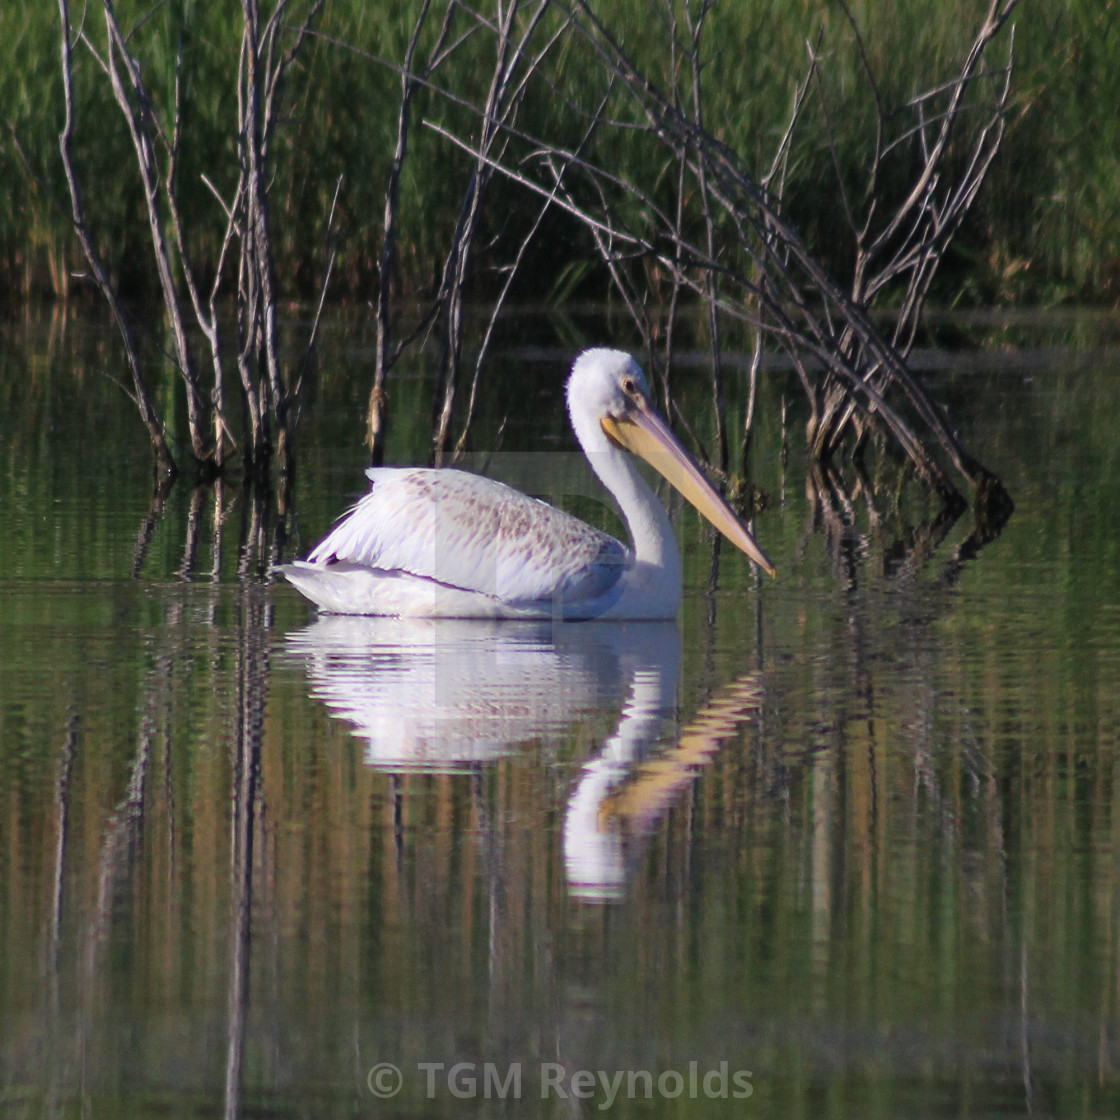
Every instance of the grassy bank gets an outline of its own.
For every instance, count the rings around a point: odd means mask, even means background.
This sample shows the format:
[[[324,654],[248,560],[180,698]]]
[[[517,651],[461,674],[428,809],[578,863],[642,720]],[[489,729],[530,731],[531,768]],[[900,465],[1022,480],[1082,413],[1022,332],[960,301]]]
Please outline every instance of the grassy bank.
[[[940,278],[942,302],[1118,302],[1120,293],[1120,16],[1100,0],[1025,1],[1016,13],[1014,108],[1002,154]],[[384,0],[328,0],[316,39],[306,46],[287,88],[288,111],[273,148],[272,209],[282,287],[293,300],[313,295],[323,266],[330,201],[341,176],[334,298],[369,299],[375,288],[384,189],[395,138],[400,80],[376,59],[401,60],[418,4]],[[759,171],[770,159],[806,65],[805,41],[820,35],[822,89],[829,112],[808,114],[800,130],[787,192],[790,213],[827,260],[836,214],[834,163],[851,184],[860,184],[872,136],[871,99],[849,28],[838,5],[827,0],[736,0],[715,10],[705,75],[708,125]],[[0,12],[0,176],[0,288],[11,298],[68,293],[82,264],[66,217],[57,139],[62,113],[55,6],[22,4]],[[183,50],[181,202],[193,255],[202,262],[215,260],[225,219],[202,176],[228,192],[235,177],[236,73],[239,23],[231,6],[173,0],[137,27],[133,41],[160,112],[169,113],[177,49]],[[130,141],[103,74],[88,52],[76,52],[77,154],[94,230],[124,292],[144,296],[153,286],[150,245]],[[411,149],[403,172],[399,272],[401,290],[418,291],[433,284],[461,205],[468,163],[420,120],[443,121],[469,133],[471,115],[435,91],[422,91],[416,100]],[[981,0],[861,0],[853,4],[885,104],[895,105],[953,73],[986,4]],[[662,5],[644,0],[611,0],[597,9],[634,59],[655,77],[669,67]],[[558,218],[521,283],[522,298],[549,298],[569,263],[588,249]],[[478,35],[461,47],[435,75],[439,85],[459,96],[481,100],[489,77],[492,45]],[[581,122],[570,106],[539,84],[525,98],[518,123],[541,136],[577,136]],[[489,232],[497,237],[527,204],[522,192],[498,182],[488,197]],[[567,94],[578,100],[587,56],[575,52],[556,61]],[[622,145],[608,156],[622,172],[649,156],[643,148]],[[152,5],[120,3],[122,24],[135,23]],[[433,41],[439,13],[420,49]],[[90,14],[91,36],[101,30]]]

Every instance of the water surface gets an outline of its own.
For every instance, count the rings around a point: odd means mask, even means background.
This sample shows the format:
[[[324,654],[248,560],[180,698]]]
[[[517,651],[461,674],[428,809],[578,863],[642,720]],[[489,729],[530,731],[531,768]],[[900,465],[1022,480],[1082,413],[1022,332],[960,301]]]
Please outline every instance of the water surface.
[[[876,469],[874,500],[818,502],[799,454],[798,388],[779,368],[762,385],[757,482],[771,499],[754,528],[781,575],[765,583],[688,512],[678,510],[687,595],[677,624],[502,625],[326,619],[267,573],[273,560],[302,554],[362,488],[361,414],[369,371],[354,323],[332,324],[302,429],[293,514],[284,520],[233,485],[197,492],[181,481],[155,510],[141,426],[112,382],[115,343],[96,323],[44,321],[5,326],[0,388],[0,1111],[6,1115],[572,1115],[1113,1115],[1120,1111],[1120,538],[1113,497],[1120,482],[1120,365],[1112,332],[1088,345],[1064,322],[1025,338],[1023,326],[971,328],[979,350],[926,356],[929,376],[960,422],[965,441],[1004,477],[1017,509],[997,538],[984,544],[970,515],[945,528],[919,495],[891,504],[892,472]],[[488,463],[608,526],[616,525],[580,471],[559,405],[567,345],[500,347],[476,443]],[[427,382],[420,366],[396,386],[392,459],[423,461]],[[681,383],[682,406],[703,432],[703,371]],[[781,398],[790,405],[782,457]]]

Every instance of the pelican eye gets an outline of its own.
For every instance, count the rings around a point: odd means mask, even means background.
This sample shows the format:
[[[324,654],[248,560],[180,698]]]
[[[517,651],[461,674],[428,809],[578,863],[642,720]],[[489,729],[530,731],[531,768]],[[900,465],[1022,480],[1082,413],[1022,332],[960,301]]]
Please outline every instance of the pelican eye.
[[[631,377],[625,377],[622,382],[622,388],[624,393],[632,399],[638,395],[638,388],[635,380]]]

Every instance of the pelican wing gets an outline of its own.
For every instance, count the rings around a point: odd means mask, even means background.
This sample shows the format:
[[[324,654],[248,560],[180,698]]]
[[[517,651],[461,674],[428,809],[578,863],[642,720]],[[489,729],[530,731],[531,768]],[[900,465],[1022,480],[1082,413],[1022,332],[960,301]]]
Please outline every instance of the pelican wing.
[[[495,597],[513,605],[560,598],[569,602],[590,601],[610,591],[629,562],[629,552],[616,540],[564,512],[498,482],[465,472],[443,469],[371,468],[366,472],[372,483],[371,491],[356,504],[307,558],[312,563],[350,562],[386,572],[397,571]]]

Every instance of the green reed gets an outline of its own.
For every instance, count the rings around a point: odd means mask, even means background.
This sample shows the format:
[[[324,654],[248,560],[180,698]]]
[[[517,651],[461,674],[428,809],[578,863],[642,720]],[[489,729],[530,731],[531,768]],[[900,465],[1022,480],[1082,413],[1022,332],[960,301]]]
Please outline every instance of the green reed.
[[[939,296],[944,301],[1116,301],[1120,270],[1120,29],[1114,9],[1095,0],[1058,0],[1051,4],[1023,3],[1016,13],[1014,107],[1003,151],[969,221],[945,263]],[[307,44],[287,84],[284,119],[273,145],[272,214],[282,289],[294,301],[314,296],[327,255],[327,218],[336,183],[342,179],[334,233],[339,252],[331,295],[363,302],[375,294],[385,184],[396,133],[400,78],[391,66],[402,58],[419,4],[384,0],[328,0],[315,40]],[[820,48],[819,88],[799,127],[786,195],[789,212],[818,251],[840,270],[836,174],[858,200],[873,136],[873,100],[842,6],[829,0],[739,0],[716,6],[704,42],[705,122],[758,174],[767,166],[788,119],[795,88],[807,71],[807,41]],[[0,175],[0,289],[21,296],[70,290],[82,262],[69,228],[56,140],[62,114],[55,6],[23,4],[0,14]],[[120,4],[122,24],[138,24],[133,40],[160,116],[169,123],[177,52],[182,51],[182,148],[179,187],[191,254],[202,264],[215,262],[225,219],[203,176],[227,192],[236,177],[236,75],[239,23],[224,6],[178,0],[164,5]],[[124,293],[142,297],[154,290],[150,247],[131,145],[104,76],[88,52],[77,51],[75,81],[78,109],[76,152],[95,234]],[[469,160],[421,122],[440,122],[469,137],[475,124],[470,111],[434,90],[421,90],[415,102],[409,157],[402,176],[398,276],[401,293],[424,291],[436,283],[470,170]],[[857,0],[851,4],[884,105],[896,106],[954,73],[986,4],[983,0]],[[533,134],[574,142],[596,87],[590,53],[576,42],[560,49],[550,63],[563,96],[538,81],[527,93],[517,123]],[[596,8],[633,59],[664,84],[673,66],[665,5],[649,0],[612,0]],[[556,220],[523,276],[521,295],[539,299],[556,290],[595,292],[562,282],[588,247]],[[476,103],[485,98],[494,41],[476,33],[432,75],[436,86]],[[667,158],[641,139],[613,133],[595,157],[646,182],[655,181]],[[487,235],[497,237],[534,205],[516,187],[496,180],[489,196]],[[484,286],[488,267],[506,260],[500,243],[477,261]],[[444,5],[436,3],[419,54],[431,49]],[[91,6],[86,23],[95,40],[101,28]]]

